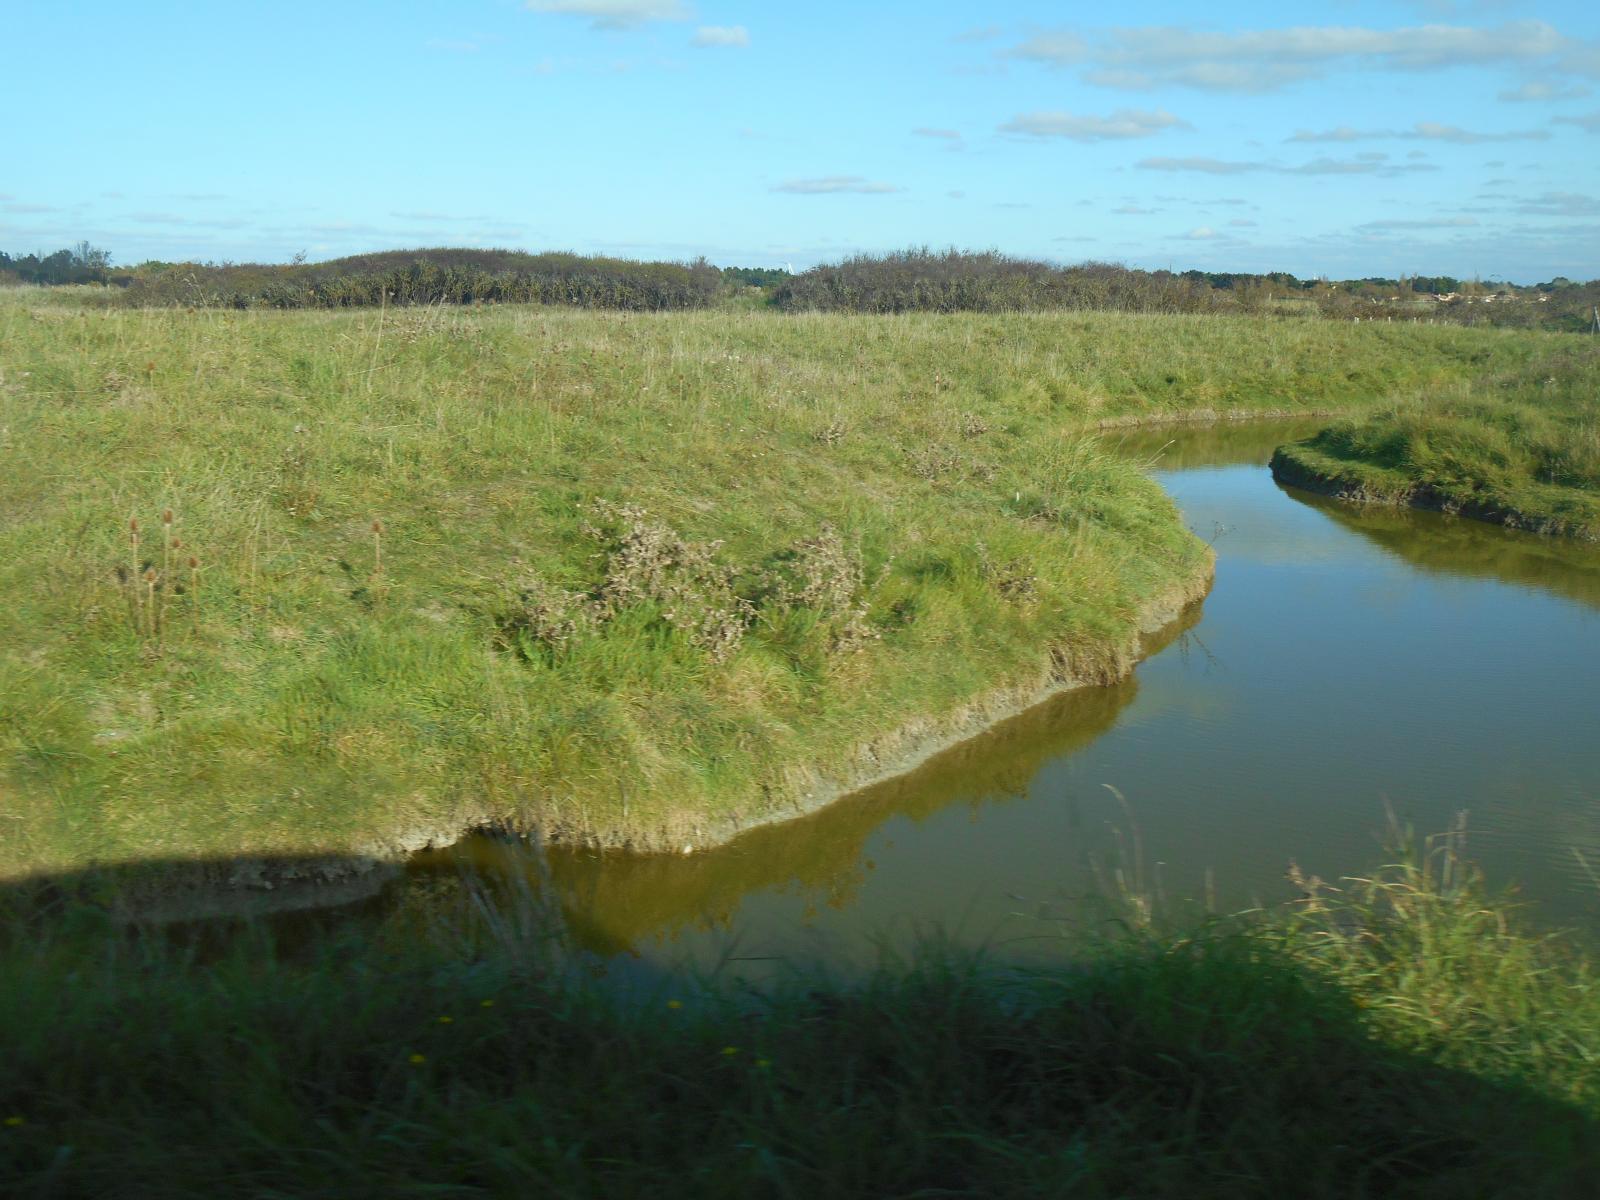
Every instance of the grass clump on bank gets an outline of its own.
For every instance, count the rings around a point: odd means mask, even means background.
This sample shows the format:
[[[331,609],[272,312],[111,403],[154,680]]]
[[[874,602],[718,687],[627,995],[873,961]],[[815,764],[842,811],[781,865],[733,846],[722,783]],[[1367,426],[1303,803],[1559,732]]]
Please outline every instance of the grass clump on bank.
[[[1337,423],[1307,440],[1278,449],[1272,468],[1281,481],[1368,503],[1405,504],[1438,509],[1537,532],[1600,540],[1600,414],[1594,399],[1600,391],[1600,351],[1585,343],[1529,366],[1502,373],[1436,398],[1419,398],[1363,418]]]
[[[36,292],[0,294],[0,513],[0,822],[0,875],[125,859],[249,854],[392,853],[484,823],[532,824],[570,838],[678,849],[811,804],[947,735],[976,727],[1066,678],[1109,679],[1127,668],[1141,617],[1202,590],[1210,560],[1156,485],[1083,432],[1092,421],[1346,407],[1444,387],[1477,371],[1540,361],[1562,343],[1554,337],[1437,328],[1100,315],[866,317],[715,312],[636,316],[530,308],[333,312],[73,311]]]
[[[77,904],[44,918],[14,910],[0,949],[0,1188],[13,1197],[291,1195],[833,1196],[940,1195],[1213,1197],[1270,1196],[1583,1197],[1600,1169],[1600,997],[1591,963],[1564,940],[1522,933],[1514,913],[1428,860],[1392,866],[1283,910],[1215,922],[1184,935],[1133,930],[1084,940],[1072,966],[1022,969],[934,946],[850,983],[801,976],[767,991],[672,976],[621,991],[599,982],[549,939],[550,917],[529,894],[479,896],[489,884],[466,877],[454,903],[437,894],[426,925],[402,911],[379,931],[336,925],[279,946],[265,927],[234,928],[214,946],[102,927],[99,909]]]

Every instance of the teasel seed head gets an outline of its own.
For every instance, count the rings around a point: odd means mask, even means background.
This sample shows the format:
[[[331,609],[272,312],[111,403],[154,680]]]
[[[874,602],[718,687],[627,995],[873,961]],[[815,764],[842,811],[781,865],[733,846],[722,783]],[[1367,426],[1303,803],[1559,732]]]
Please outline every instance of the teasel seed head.
[[[162,513],[162,523],[166,526],[171,526],[174,521],[174,514],[172,508],[165,508]]]

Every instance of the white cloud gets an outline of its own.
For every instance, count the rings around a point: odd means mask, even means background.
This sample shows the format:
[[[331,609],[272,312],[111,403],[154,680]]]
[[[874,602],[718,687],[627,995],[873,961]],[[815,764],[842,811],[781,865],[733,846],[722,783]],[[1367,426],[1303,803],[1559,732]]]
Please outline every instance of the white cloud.
[[[1600,133],[1600,110],[1596,112],[1577,116],[1566,116],[1553,118],[1551,123],[1572,125],[1590,133]]]
[[[1043,111],[1021,114],[999,127],[998,131],[1039,138],[1063,138],[1083,142],[1137,138],[1151,136],[1168,128],[1190,128],[1188,123],[1163,110],[1149,111],[1145,110],[1121,109],[1107,116],[1077,115],[1061,111]]]
[[[691,40],[691,44],[697,47],[718,47],[741,48],[750,46],[750,36],[745,26],[700,26]]]
[[[1499,100],[1509,102],[1549,102],[1581,98],[1590,94],[1590,88],[1574,85],[1567,85],[1545,81],[1529,81],[1516,88],[1502,90],[1496,95]]]
[[[1219,33],[1170,26],[1114,29],[1090,39],[1075,32],[1043,33],[1030,37],[1007,53],[1054,67],[1083,67],[1086,81],[1103,86],[1136,90],[1176,84],[1205,90],[1258,93],[1276,90],[1343,66],[1418,72],[1465,65],[1533,65],[1559,61],[1565,69],[1579,73],[1600,72],[1600,50],[1564,35],[1546,22],[1529,20],[1485,28],[1434,24],[1389,30],[1342,26],[1310,27]]]
[[[1191,230],[1183,236],[1189,240],[1211,240],[1218,237],[1217,231],[1205,225]]]
[[[847,175],[788,180],[775,187],[774,191],[792,194],[812,195],[846,193],[863,194],[885,194],[903,191],[901,187],[883,182],[869,180],[862,176]]]
[[[526,8],[536,12],[570,15],[587,18],[592,28],[607,30],[624,30],[655,21],[686,21],[690,14],[681,0],[526,0]]]

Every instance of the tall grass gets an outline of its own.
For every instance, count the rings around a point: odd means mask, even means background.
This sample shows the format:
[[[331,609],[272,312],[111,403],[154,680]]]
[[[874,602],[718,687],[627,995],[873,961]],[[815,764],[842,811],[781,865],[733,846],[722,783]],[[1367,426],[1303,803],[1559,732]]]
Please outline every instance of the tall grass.
[[[235,927],[224,940],[116,930],[81,900],[45,916],[12,909],[0,951],[0,1189],[14,1197],[303,1195],[828,1196],[938,1195],[1209,1197],[1270,1196],[1585,1197],[1600,1174],[1600,998],[1591,963],[1562,938],[1522,932],[1516,914],[1449,855],[1406,859],[1335,888],[1307,881],[1308,899],[1286,909],[1214,921],[1188,933],[1162,932],[1137,919],[1077,942],[1072,966],[1022,969],[930,942],[912,958],[845,980],[802,970],[761,992],[729,979],[673,976],[613,988],[562,949],[535,893],[503,894],[470,875],[422,915],[400,911],[379,931],[313,927],[282,943],[267,927]]]

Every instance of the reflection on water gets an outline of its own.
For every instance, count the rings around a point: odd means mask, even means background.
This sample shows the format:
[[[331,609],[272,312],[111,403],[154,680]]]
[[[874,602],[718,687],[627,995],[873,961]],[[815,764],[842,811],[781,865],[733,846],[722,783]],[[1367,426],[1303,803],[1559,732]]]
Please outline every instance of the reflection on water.
[[[1600,554],[1563,540],[1416,509],[1354,505],[1297,489],[1281,488],[1295,500],[1318,509],[1342,527],[1357,532],[1405,562],[1424,571],[1499,581],[1552,593],[1600,609]]]
[[[1268,463],[1275,448],[1287,442],[1308,438],[1330,423],[1328,419],[1312,417],[1281,421],[1241,421],[1194,425],[1180,424],[1103,431],[1102,443],[1120,454],[1160,473],[1217,467],[1222,465]]]
[[[1600,892],[1579,859],[1600,863],[1600,551],[1434,514],[1360,509],[1277,487],[1264,466],[1274,446],[1314,429],[1316,422],[1111,433],[1107,441],[1148,462],[1219,556],[1214,593],[1130,679],[1114,687],[1069,693],[895,779],[802,820],[751,831],[716,851],[683,857],[556,852],[537,882],[554,893],[576,936],[593,951],[711,965],[731,957],[851,961],[934,930],[1022,950],[1049,947],[1055,920],[1108,876],[1142,863],[1143,884],[1174,899],[1212,893],[1224,909],[1282,895],[1289,860],[1330,879],[1377,863],[1386,806],[1423,833],[1445,829],[1460,809],[1469,811],[1470,849],[1497,881],[1519,881],[1554,921],[1600,922]],[[412,888],[435,887],[485,843],[419,859],[409,876]]]

